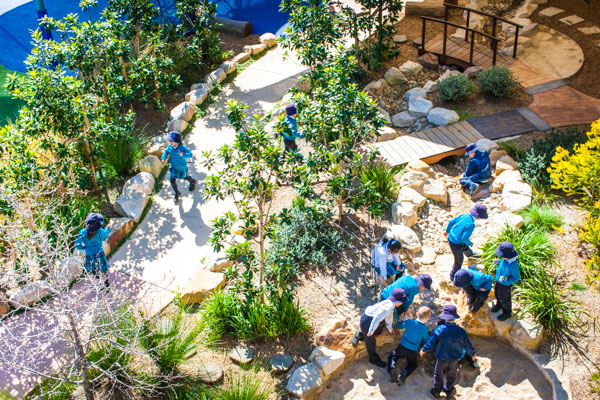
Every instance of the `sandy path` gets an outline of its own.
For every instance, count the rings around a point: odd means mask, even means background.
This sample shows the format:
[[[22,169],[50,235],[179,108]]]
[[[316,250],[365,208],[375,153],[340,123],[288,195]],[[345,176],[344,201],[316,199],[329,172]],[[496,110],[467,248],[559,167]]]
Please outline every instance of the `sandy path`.
[[[479,374],[467,365],[460,366],[456,398],[472,400],[505,399],[517,400],[542,399],[552,399],[551,387],[532,363],[523,357],[507,344],[489,339],[472,338],[478,353],[480,368]],[[326,388],[318,397],[322,400],[406,400],[431,399],[429,392],[432,382],[433,360],[419,359],[419,367],[407,380],[403,387],[399,387],[394,383],[390,383],[387,370],[375,367],[364,358],[350,366],[326,384]],[[379,354],[387,356],[394,346],[387,346]]]

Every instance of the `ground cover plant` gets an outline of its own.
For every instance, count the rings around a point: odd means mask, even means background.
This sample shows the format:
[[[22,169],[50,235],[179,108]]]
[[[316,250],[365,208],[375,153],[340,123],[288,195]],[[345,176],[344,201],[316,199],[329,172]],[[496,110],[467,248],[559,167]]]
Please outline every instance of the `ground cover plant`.
[[[472,81],[465,75],[459,74],[455,75],[451,75],[439,82],[437,88],[439,98],[444,101],[458,101],[470,95],[475,92],[476,88]]]
[[[514,88],[518,86],[518,84],[512,72],[506,66],[492,66],[481,71],[477,76],[477,82],[481,90],[492,97],[500,98],[507,97]]]
[[[403,165],[390,167],[381,161],[371,161],[365,165],[360,173],[359,179],[363,186],[364,193],[369,193],[371,198],[366,205],[370,213],[374,215],[380,216],[396,201],[399,184],[395,177],[404,169]]]
[[[532,205],[517,213],[524,218],[524,229],[529,231],[538,230],[546,232],[550,232],[554,230],[557,230],[563,226],[564,222],[562,216],[554,209],[547,206]]]

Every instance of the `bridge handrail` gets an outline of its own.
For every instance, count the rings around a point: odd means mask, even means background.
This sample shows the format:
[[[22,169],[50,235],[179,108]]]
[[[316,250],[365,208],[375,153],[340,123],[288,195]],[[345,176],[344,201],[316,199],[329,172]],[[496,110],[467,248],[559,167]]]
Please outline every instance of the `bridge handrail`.
[[[489,39],[496,42],[500,42],[502,40],[501,39],[480,31],[448,21],[438,19],[425,16],[421,16],[422,19],[427,20],[434,22],[442,23],[448,25],[468,31],[476,33]]]
[[[523,28],[523,26],[514,22],[498,16],[474,9],[467,7],[456,5],[445,3],[444,2],[444,6],[447,7],[463,10],[486,16],[495,20],[498,20],[512,25],[521,29]]]

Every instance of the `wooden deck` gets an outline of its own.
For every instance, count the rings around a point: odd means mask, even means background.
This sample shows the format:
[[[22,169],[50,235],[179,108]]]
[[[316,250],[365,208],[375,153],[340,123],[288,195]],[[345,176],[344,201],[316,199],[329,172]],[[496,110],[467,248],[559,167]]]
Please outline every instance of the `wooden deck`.
[[[472,65],[476,65],[485,68],[492,66],[493,56],[493,51],[490,47],[475,43],[474,46],[472,63],[469,62],[470,49],[471,43],[459,38],[448,37],[446,43],[446,57],[451,59],[444,64],[456,64],[464,68]],[[443,53],[443,34],[426,41],[424,48],[424,52],[428,52],[436,54],[442,63],[441,57]],[[514,62],[513,58],[497,53],[496,65],[501,66],[508,66]]]
[[[434,128],[399,137],[393,140],[377,143],[376,147],[379,151],[382,157],[392,166],[407,163],[410,161],[420,159],[430,164],[438,161],[450,155],[459,155],[464,154],[464,147],[468,144],[484,138],[481,134],[466,121],[460,121],[454,124]]]

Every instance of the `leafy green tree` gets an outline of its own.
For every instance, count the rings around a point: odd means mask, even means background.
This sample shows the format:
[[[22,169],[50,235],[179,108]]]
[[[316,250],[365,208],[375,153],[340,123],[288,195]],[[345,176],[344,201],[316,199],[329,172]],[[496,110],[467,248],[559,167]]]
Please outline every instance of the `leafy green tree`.
[[[369,41],[368,48],[364,57],[367,63],[373,68],[378,69],[383,61],[396,55],[395,47],[391,38],[395,31],[395,23],[399,21],[400,13],[403,8],[403,4],[401,0],[358,0],[358,3],[364,7],[368,13],[361,17],[361,24],[367,31],[373,40]]]
[[[180,0],[176,2],[176,13],[181,23],[178,27],[178,32],[183,35],[192,37],[187,44],[187,51],[200,63],[208,63],[221,60],[223,54],[215,24],[216,12],[216,3],[205,0]]]

